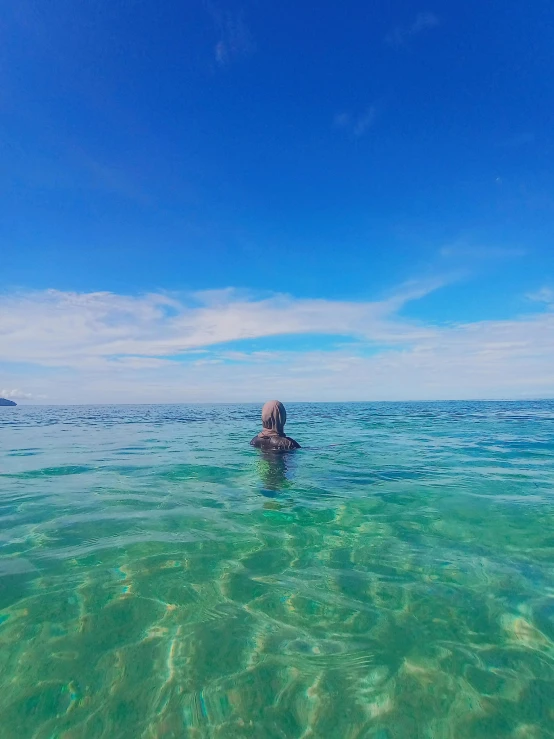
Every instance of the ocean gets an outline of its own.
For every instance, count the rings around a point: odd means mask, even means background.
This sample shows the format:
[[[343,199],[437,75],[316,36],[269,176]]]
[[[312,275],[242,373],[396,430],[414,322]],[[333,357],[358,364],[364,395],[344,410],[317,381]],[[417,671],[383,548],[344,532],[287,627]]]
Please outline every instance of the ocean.
[[[536,739],[554,736],[554,401],[333,404],[289,404],[287,431],[305,448],[288,456],[266,457],[248,445],[259,429],[260,405],[224,405],[23,407],[0,409],[0,732],[1,739],[405,739]]]

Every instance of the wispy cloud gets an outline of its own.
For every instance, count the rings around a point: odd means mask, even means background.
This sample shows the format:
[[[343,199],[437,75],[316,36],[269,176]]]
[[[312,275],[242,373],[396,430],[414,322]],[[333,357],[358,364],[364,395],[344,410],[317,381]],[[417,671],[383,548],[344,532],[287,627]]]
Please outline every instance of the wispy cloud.
[[[517,134],[511,137],[498,142],[498,146],[502,148],[519,148],[535,142],[535,136],[532,132],[528,132],[524,133]]]
[[[189,351],[240,340],[283,335],[308,334],[329,334],[355,336],[374,341],[399,341],[420,331],[418,327],[390,317],[406,303],[434,289],[437,283],[415,284],[408,285],[386,300],[374,302],[357,302],[297,299],[282,294],[263,299],[253,299],[232,291],[209,292],[204,295],[194,294],[192,302],[161,294],[133,297],[107,293],[71,293],[52,290],[41,292],[9,295],[0,298],[0,360],[39,363],[52,366],[84,366],[118,357],[170,357]]]
[[[546,304],[549,308],[554,309],[554,289],[548,287],[544,287],[539,290],[533,293],[528,294],[527,298],[532,301]]]
[[[377,116],[377,111],[375,106],[371,106],[361,113],[353,114],[349,112],[342,112],[337,114],[334,119],[334,126],[348,132],[356,138],[363,136],[374,124]]]
[[[233,59],[248,55],[254,51],[254,42],[250,31],[244,19],[244,14],[242,10],[237,11],[224,9],[213,3],[208,3],[208,8],[215,25],[218,37],[214,50],[215,61],[221,66],[227,66]]]
[[[412,24],[408,26],[398,26],[391,31],[385,38],[386,42],[392,46],[399,47],[405,44],[409,38],[416,36],[425,31],[437,27],[440,23],[439,19],[433,12],[420,12]]]
[[[134,297],[105,293],[82,294],[53,291],[6,295],[0,298],[0,355],[2,384],[8,388],[25,386],[31,395],[48,395],[49,402],[160,402],[205,400],[258,400],[278,394],[287,399],[393,399],[554,396],[554,313],[549,310],[504,321],[488,321],[439,326],[402,317],[408,305],[442,283],[407,284],[384,300],[365,302],[296,299],[283,294],[261,299],[228,292],[214,297],[193,296],[190,300],[161,294]],[[272,350],[272,337],[296,335],[319,337],[343,337],[343,341],[324,349],[312,350]],[[552,295],[545,288],[533,296],[549,306]]]
[[[528,253],[526,249],[519,247],[503,247],[480,245],[471,245],[464,243],[457,243],[443,247],[440,251],[441,256],[447,258],[468,258],[474,260],[500,260],[517,258],[525,256]]]
[[[18,389],[0,389],[0,397],[11,400],[29,400],[33,398],[33,394],[24,392]]]

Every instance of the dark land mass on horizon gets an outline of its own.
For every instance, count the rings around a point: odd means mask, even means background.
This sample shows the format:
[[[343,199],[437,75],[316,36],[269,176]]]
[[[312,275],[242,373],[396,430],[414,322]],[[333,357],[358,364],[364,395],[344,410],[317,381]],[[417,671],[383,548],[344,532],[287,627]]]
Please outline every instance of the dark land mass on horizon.
[[[17,404],[16,402],[4,398],[0,398],[0,406],[16,406]]]

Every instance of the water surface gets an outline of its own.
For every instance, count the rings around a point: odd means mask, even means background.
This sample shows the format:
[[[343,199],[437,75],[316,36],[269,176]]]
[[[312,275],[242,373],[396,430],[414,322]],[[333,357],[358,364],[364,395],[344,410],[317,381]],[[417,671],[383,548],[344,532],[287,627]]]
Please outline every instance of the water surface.
[[[332,404],[289,406],[288,432],[308,448],[282,458],[265,458],[247,444],[258,428],[259,408],[252,406],[181,406],[28,407],[0,408],[0,734],[3,739],[115,739],[122,738],[268,739],[554,738],[554,402],[516,403]]]

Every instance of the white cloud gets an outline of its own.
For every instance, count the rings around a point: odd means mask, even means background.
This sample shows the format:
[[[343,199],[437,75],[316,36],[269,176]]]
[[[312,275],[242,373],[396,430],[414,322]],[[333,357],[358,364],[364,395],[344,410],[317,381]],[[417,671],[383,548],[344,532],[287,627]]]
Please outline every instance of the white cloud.
[[[260,300],[230,291],[191,296],[193,302],[162,294],[133,297],[104,293],[81,294],[52,291],[0,296],[0,379],[7,388],[24,385],[35,397],[47,395],[49,402],[120,402],[253,401],[276,395],[291,400],[343,400],[554,396],[554,313],[546,312],[504,321],[486,321],[437,327],[401,317],[403,307],[441,285],[410,283],[384,301],[357,302],[297,299],[282,294]],[[341,345],[318,351],[272,351],[271,337],[295,335],[342,336]],[[256,340],[255,351],[248,342],[236,345],[238,339]],[[541,290],[537,294],[547,303],[551,294]]]
[[[26,393],[18,389],[2,389],[0,392],[0,397],[11,400],[28,400],[33,398],[33,395],[30,393]]]
[[[385,40],[391,45],[397,47],[401,46],[406,43],[408,38],[418,35],[424,31],[437,27],[440,23],[438,18],[433,12],[421,12],[416,17],[415,21],[409,26],[405,27],[399,26],[394,29],[387,35]]]
[[[175,298],[161,294],[132,297],[106,293],[81,294],[55,291],[0,296],[0,360],[38,363],[47,366],[98,366],[104,360],[116,357],[171,357],[188,351],[244,339],[293,334],[340,334],[360,337],[373,341],[400,342],[425,330],[418,326],[389,316],[405,303],[433,289],[434,283],[423,285],[410,284],[396,295],[384,301],[360,303],[319,300],[297,300],[283,294],[257,301],[239,295],[234,300],[231,293],[216,292],[213,302],[204,297],[204,304],[193,306]]]

